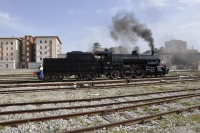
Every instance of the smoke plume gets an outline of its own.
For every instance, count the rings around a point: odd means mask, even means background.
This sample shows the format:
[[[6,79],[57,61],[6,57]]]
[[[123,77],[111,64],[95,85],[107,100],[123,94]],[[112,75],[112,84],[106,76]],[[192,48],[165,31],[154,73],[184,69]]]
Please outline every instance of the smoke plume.
[[[141,24],[134,16],[134,12],[128,13],[125,11],[121,11],[117,13],[116,16],[114,16],[112,20],[113,24],[112,24],[110,33],[112,37],[113,38],[117,41],[120,41],[124,43],[125,39],[127,44],[127,40],[130,43],[136,42],[138,37],[142,38],[143,39],[148,42],[149,46],[150,46],[151,50],[154,50],[154,39],[153,39],[151,30],[147,28],[148,27],[144,24]]]

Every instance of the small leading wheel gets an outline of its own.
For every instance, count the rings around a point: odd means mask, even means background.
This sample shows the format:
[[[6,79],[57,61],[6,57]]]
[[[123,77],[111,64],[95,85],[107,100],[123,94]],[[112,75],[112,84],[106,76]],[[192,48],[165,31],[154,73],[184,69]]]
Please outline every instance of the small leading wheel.
[[[111,77],[114,79],[117,79],[119,76],[119,72],[116,70],[115,70],[111,73]]]

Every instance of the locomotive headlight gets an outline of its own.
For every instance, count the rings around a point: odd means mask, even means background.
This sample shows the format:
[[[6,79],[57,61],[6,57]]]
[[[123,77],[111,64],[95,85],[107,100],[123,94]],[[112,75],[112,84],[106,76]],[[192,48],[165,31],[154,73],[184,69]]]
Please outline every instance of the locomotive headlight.
[[[107,62],[107,64],[110,64],[110,62]]]

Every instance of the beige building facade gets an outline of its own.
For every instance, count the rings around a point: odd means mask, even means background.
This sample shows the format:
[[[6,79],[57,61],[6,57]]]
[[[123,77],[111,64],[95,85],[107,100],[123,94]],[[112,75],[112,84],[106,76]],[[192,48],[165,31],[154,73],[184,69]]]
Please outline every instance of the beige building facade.
[[[58,36],[35,36],[35,45],[36,43],[35,48],[36,54],[35,58],[36,56],[36,62],[40,62],[41,63],[43,62],[43,58],[57,58],[57,55],[60,54],[61,54],[61,44],[62,44]]]
[[[185,52],[187,51],[187,45],[186,41],[178,40],[173,40],[165,42],[165,52],[170,53],[179,53],[182,52],[180,53]]]
[[[30,62],[34,63],[41,63],[43,62],[43,58],[58,58],[58,55],[61,54],[61,44],[62,44],[58,36],[37,36],[25,35],[24,37],[20,37],[0,38],[0,69],[12,69],[23,68],[27,68],[30,66]]]
[[[21,54],[21,48],[22,44],[21,43],[21,39],[14,37],[10,37],[12,38],[0,38],[0,62],[1,60],[0,65],[0,69],[13,69],[20,68],[20,60],[21,62],[20,58],[22,58],[20,52]]]

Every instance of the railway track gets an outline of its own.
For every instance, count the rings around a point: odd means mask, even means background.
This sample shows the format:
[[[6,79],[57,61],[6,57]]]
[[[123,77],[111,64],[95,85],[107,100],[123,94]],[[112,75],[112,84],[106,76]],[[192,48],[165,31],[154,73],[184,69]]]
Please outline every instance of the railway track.
[[[21,124],[29,122],[34,122],[47,121],[57,119],[67,119],[74,118],[74,117],[87,115],[88,117],[91,116],[98,115],[103,116],[114,113],[118,112],[122,112],[146,106],[158,105],[171,102],[175,100],[187,99],[193,97],[199,97],[200,93],[194,93],[190,94],[178,95],[164,97],[148,99],[138,100],[133,101],[121,102],[112,103],[101,105],[100,104],[96,105],[81,106],[71,107],[67,107],[64,109],[73,109],[86,108],[105,106],[113,105],[114,106],[116,104],[120,105],[133,103],[146,102],[144,103],[131,105],[114,108],[97,110],[93,111],[79,112],[75,113],[58,115],[42,117],[31,118],[19,120],[4,121],[0,123],[1,126],[13,126],[15,127]],[[195,106],[187,108],[170,111],[144,117],[138,118],[132,118],[129,120],[118,122],[111,123],[103,125],[92,127],[81,129],[66,132],[76,132],[85,131],[83,132],[91,131],[103,128],[104,127],[108,128],[121,125],[125,125],[139,123],[148,121],[159,117],[159,118],[164,115],[174,113],[179,113],[183,111],[193,110],[196,109],[200,109],[200,105],[196,106]],[[7,111],[1,112],[1,115],[7,115],[21,113],[29,113],[45,111],[51,111],[55,109],[41,109],[39,110],[35,110],[11,111]]]
[[[109,81],[126,80],[124,79],[119,79],[111,80],[107,78],[98,78],[94,80],[92,80],[86,81],[88,80],[77,81],[76,79],[72,78],[65,79],[61,81],[57,82],[56,81],[48,82],[43,82],[37,79],[33,79],[26,81],[16,81],[16,78],[15,78],[12,80],[6,80],[4,76],[4,79],[0,80],[0,85],[3,84],[1,85],[8,84],[19,84],[17,85],[29,83],[31,84],[38,83],[46,84],[45,83],[49,84],[48,83],[52,84],[51,83],[57,84],[55,83],[61,84],[59,83],[64,83],[68,82],[67,83],[71,82],[75,83],[73,82],[88,82],[103,81]],[[142,78],[142,80],[155,79],[157,78],[155,77],[150,77],[146,78]],[[164,78],[173,78],[178,76],[163,76],[165,77],[161,77]],[[199,75],[192,75],[195,77],[199,77]],[[137,78],[133,78],[132,80],[138,80]],[[157,77],[158,79],[160,78],[158,77]],[[187,76],[186,74],[185,76]]]
[[[160,80],[156,79],[149,79],[137,80],[130,80],[130,83],[126,84],[124,80],[109,81],[101,82],[93,81],[95,82],[82,82],[76,83],[76,88],[80,88],[101,89],[101,88],[103,89],[113,87],[124,87],[122,86],[130,87],[139,85],[146,86],[144,85],[156,84],[161,85],[170,83],[171,84],[179,82],[194,82],[199,81],[200,77],[182,77],[182,79],[175,77],[177,78],[161,78]],[[28,89],[14,89],[4,90],[0,91],[0,94],[4,94],[19,93],[26,93],[44,91],[56,91],[70,89],[75,89],[74,87],[74,83],[69,83],[59,84],[55,83],[57,84],[38,84],[41,86],[57,86],[59,85],[61,87],[47,88]],[[10,88],[19,87],[34,87],[37,85],[32,85],[28,84],[30,85],[17,85],[5,86],[1,86],[2,88],[6,87],[4,88],[12,87]]]
[[[178,90],[162,91],[156,92],[146,93],[142,93],[136,94],[115,96],[105,97],[94,98],[86,99],[82,99],[66,100],[52,101],[36,102],[31,102],[15,103],[10,103],[0,104],[0,107],[16,106],[30,105],[34,105],[49,104],[65,103],[70,102],[68,103],[75,102],[81,102],[85,101],[88,102],[96,100],[96,101],[108,99],[112,99],[121,98],[130,97],[145,96],[149,95],[164,94],[168,93],[183,92],[187,92],[200,90],[200,88],[196,88],[192,89],[184,89]]]
[[[146,122],[148,122],[152,120],[158,119],[162,119],[162,117],[167,115],[174,114],[178,114],[185,111],[190,111],[190,112],[197,109],[200,109],[200,105],[196,105],[198,106],[193,106],[191,107],[178,109],[170,111],[159,113],[147,116],[136,118],[131,119],[123,121],[116,122],[107,124],[100,125],[98,126],[94,126],[86,128],[81,128],[76,130],[64,131],[59,133],[72,133],[87,132],[91,132],[97,130],[104,129],[105,131],[105,127],[107,129],[113,128],[117,126],[127,126],[135,124],[141,124],[139,123],[144,124]]]

